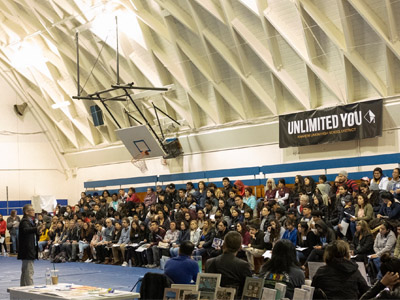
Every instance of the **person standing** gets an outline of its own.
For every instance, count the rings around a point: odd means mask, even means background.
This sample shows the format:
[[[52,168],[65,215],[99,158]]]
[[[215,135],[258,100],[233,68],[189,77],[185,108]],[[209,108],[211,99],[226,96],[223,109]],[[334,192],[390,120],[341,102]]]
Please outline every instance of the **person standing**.
[[[12,244],[12,248],[11,252],[12,254],[16,254],[17,253],[18,243],[18,238],[19,230],[20,218],[17,214],[17,210],[12,210],[10,215],[7,219],[7,228],[9,231],[10,236]]]
[[[23,208],[23,217],[21,220],[19,227],[19,240],[18,259],[22,260],[21,277],[20,282],[20,286],[26,286],[33,285],[33,276],[34,272],[33,265],[35,259],[38,259],[38,242],[39,236],[42,232],[45,227],[45,224],[37,226],[34,221],[35,215],[35,211],[31,204],[26,204]]]

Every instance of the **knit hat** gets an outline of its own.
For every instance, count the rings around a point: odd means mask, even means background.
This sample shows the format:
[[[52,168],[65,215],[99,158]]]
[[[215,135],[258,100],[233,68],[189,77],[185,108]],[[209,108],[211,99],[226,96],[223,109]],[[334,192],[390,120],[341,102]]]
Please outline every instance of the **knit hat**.
[[[361,181],[365,181],[369,183],[370,181],[369,177],[365,176],[366,177],[362,177],[361,180]]]
[[[341,170],[339,173],[339,175],[341,175],[347,178],[348,176],[348,172],[345,170]]]

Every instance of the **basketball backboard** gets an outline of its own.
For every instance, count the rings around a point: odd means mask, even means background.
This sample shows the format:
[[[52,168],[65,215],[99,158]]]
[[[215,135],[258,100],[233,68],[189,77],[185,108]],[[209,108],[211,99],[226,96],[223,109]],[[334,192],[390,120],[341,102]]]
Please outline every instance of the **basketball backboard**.
[[[157,140],[149,130],[146,125],[140,125],[138,126],[133,126],[128,128],[120,129],[116,130],[116,133],[130,153],[134,157],[143,151],[148,151],[149,155],[145,157],[156,157],[165,156],[166,154],[161,147]]]

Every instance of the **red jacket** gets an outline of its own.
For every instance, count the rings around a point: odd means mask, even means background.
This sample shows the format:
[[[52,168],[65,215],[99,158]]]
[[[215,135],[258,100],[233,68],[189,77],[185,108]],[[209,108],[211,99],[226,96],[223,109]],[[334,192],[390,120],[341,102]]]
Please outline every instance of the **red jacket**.
[[[240,180],[236,180],[234,184],[236,187],[238,191],[238,194],[242,196],[244,196],[245,192],[245,188],[248,187]]]
[[[134,193],[130,196],[129,195],[126,201],[129,202],[140,203],[141,201],[137,195],[138,194]]]
[[[4,235],[6,232],[7,226],[6,221],[2,220],[1,222],[0,220],[0,235]]]

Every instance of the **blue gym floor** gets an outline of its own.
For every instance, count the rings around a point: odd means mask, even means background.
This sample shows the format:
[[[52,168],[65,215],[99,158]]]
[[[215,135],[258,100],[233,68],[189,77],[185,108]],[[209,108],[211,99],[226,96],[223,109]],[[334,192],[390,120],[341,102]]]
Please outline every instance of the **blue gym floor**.
[[[151,269],[131,267],[125,267],[109,265],[86,263],[80,263],[69,262],[55,264],[55,268],[59,270],[59,283],[69,283],[116,289],[130,291],[139,278],[148,272],[157,272],[162,273],[163,271],[159,269]],[[19,287],[21,270],[21,262],[14,257],[6,257],[0,256],[0,300],[9,299],[9,295],[7,292],[7,287]],[[45,273],[47,268],[53,268],[53,264],[46,260],[36,260],[34,263],[34,285],[45,285]]]

